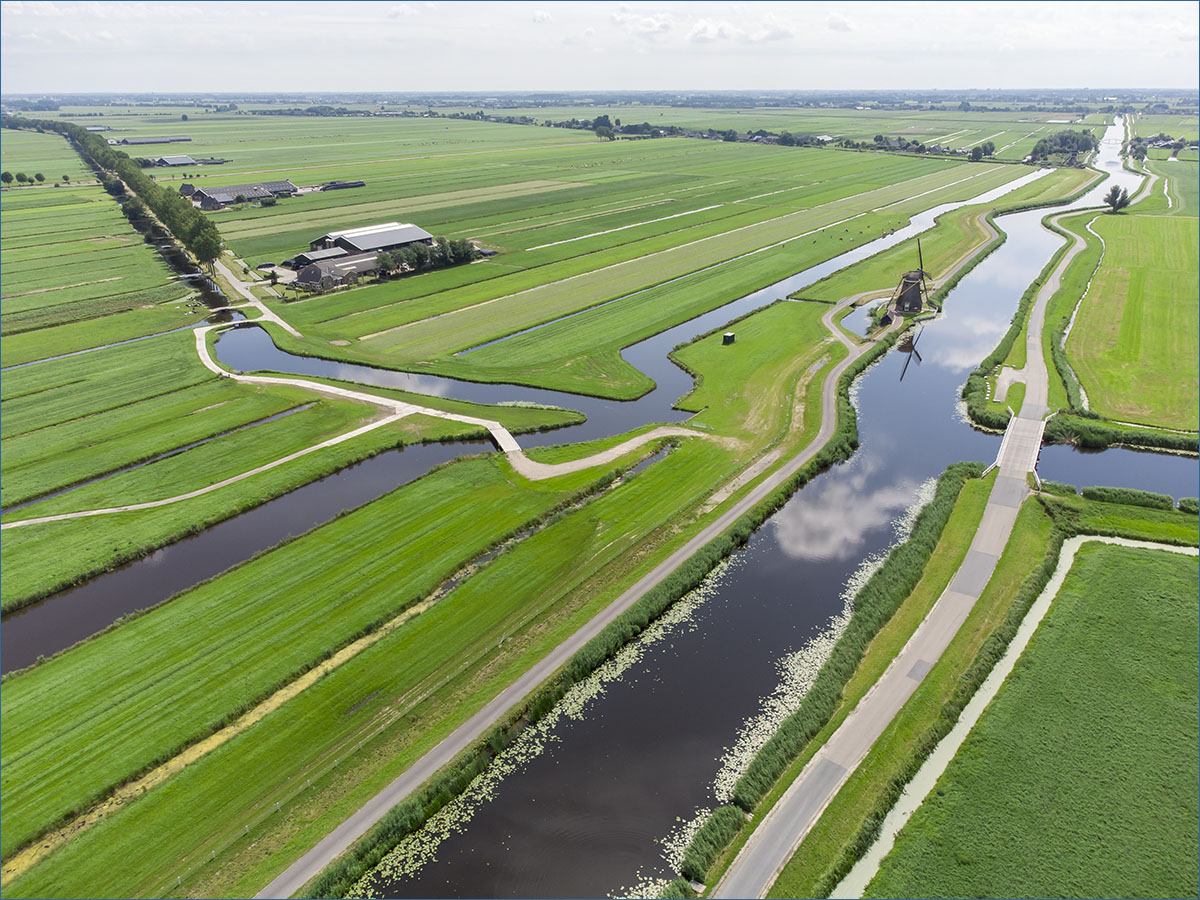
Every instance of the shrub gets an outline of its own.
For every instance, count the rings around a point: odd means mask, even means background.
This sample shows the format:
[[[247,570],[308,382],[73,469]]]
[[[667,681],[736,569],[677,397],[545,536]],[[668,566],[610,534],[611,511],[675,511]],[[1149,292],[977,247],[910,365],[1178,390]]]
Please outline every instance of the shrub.
[[[1084,487],[1081,493],[1084,498],[1091,500],[1108,503],[1114,503],[1158,509],[1171,510],[1175,509],[1175,503],[1173,498],[1167,495],[1140,490],[1115,487]]]
[[[1200,513],[1200,498],[1181,498],[1178,503],[1178,507],[1181,512],[1187,513],[1195,515]]]
[[[663,887],[658,896],[659,900],[692,900],[696,895],[687,880],[683,878],[676,878]]]
[[[1042,491],[1054,494],[1068,496],[1076,496],[1078,492],[1076,487],[1072,485],[1049,480],[1045,480],[1040,483]]]

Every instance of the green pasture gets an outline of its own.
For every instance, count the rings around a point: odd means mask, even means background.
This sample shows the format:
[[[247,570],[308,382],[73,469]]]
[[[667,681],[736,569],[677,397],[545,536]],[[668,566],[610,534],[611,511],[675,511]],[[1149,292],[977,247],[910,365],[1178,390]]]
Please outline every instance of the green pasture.
[[[0,359],[6,366],[186,325],[197,320],[196,312],[178,303],[190,293],[124,218],[117,204],[96,183],[75,184],[81,173],[74,172],[71,183],[0,191],[0,213],[5,221],[0,241],[0,265],[3,269],[0,327]],[[83,162],[58,135],[5,131],[0,146],[0,156],[25,159],[43,156],[58,169]]]
[[[700,525],[689,516],[682,535],[666,529],[747,458],[711,441],[692,440],[630,481],[523,540],[419,616],[300,695],[253,729],[64,848],[15,884],[13,895],[64,890],[103,871],[105,859],[164,827],[169,835],[144,856],[145,865],[104,882],[118,892],[160,892],[176,873],[180,846],[196,846],[206,858],[210,847],[228,862],[200,873],[212,892],[242,891],[280,863],[237,840],[243,818],[267,830],[272,853],[291,856],[472,711]],[[95,666],[117,665],[116,643],[136,639],[131,629],[178,634],[182,624],[238,638],[222,641],[219,661],[197,651],[182,667],[147,660],[119,675],[131,705],[152,704],[145,691],[186,692],[154,736],[132,718],[123,726],[106,714],[106,728],[128,727],[131,740],[107,742],[107,749],[42,718],[58,734],[59,754],[101,754],[108,762],[74,767],[118,780],[156,754],[195,735],[198,724],[239,706],[325,647],[420,597],[472,555],[515,527],[515,519],[547,508],[600,473],[583,473],[532,486],[513,478],[498,456],[449,466],[181,596],[148,614],[5,683],[40,695],[42,685]],[[797,357],[795,346],[818,338],[814,316],[825,308],[785,302],[743,321],[742,366],[723,365],[719,352],[702,344],[692,360],[708,389],[729,394],[759,367],[779,377],[761,376],[761,407],[745,399],[723,416],[739,419],[752,447],[777,438],[780,426],[790,424],[790,440],[808,441],[819,423],[820,368],[811,376],[800,413],[782,417],[777,410],[822,348],[810,346]],[[58,812],[84,801],[105,783],[75,776],[70,787],[49,777],[27,813],[28,833],[46,825],[49,798]],[[63,691],[62,702],[108,705],[112,694],[96,687]],[[192,690],[206,679],[197,665],[217,678],[239,671],[235,689]],[[264,815],[277,798],[301,817],[287,822]],[[305,813],[310,796],[298,790],[309,776],[318,789],[321,807]],[[411,727],[378,732],[395,709],[400,710]],[[330,616],[325,582],[337,583],[338,616]],[[226,809],[222,817],[178,813],[210,807]],[[783,328],[796,340],[783,343],[764,339]],[[163,660],[180,649],[164,638]],[[350,755],[359,739],[367,740],[367,753]],[[23,708],[6,694],[6,715]],[[232,628],[228,616],[245,616],[246,625]],[[261,770],[251,789],[242,773]],[[613,575],[616,560],[626,560],[620,576]],[[262,615],[275,603],[285,614]],[[472,503],[460,500],[469,487]]]
[[[1197,567],[1195,559],[1159,551],[1090,545],[1080,549],[1069,575],[1021,659],[928,798],[898,836],[866,896],[1182,896],[1194,893],[1198,878],[1197,737]]]
[[[908,215],[957,195],[976,193],[1016,176],[1016,172],[999,169],[982,171],[968,182],[970,187],[955,183],[964,177],[955,170],[922,177],[898,185],[873,190],[850,201],[787,213],[766,221],[597,268],[572,279],[524,291],[505,298],[506,302],[477,306],[455,314],[452,321],[416,322],[405,329],[370,333],[362,339],[385,358],[419,360],[449,353],[652,285],[778,243],[802,240],[813,232],[840,224],[844,235],[850,234],[851,222],[875,212],[887,211],[895,216]],[[916,189],[925,196],[906,199]],[[490,288],[499,282],[486,282]],[[446,333],[452,323],[454,332]]]
[[[1152,115],[1138,114],[1133,117],[1133,127],[1136,134],[1150,139],[1161,132],[1180,140],[1195,141],[1200,137],[1200,119],[1195,115]]]
[[[1069,359],[1087,393],[1090,407],[1110,418],[1195,431],[1200,422],[1197,392],[1200,315],[1197,298],[1200,294],[1197,218],[1139,215],[1100,215],[1090,227],[1105,240],[1104,259],[1081,306],[1066,345]]]
[[[209,890],[238,893],[315,838],[386,780],[598,609],[595,591],[610,599],[616,587],[594,582],[596,572],[670,521],[671,513],[702,496],[714,471],[727,467],[728,453],[703,445],[699,457],[678,451],[623,486],[515,546],[436,605],[320,681],[250,731],[71,843],[10,888],[12,896],[68,890],[97,877],[115,893],[160,893],[180,870],[180,847],[195,847],[196,861],[217,849],[223,865],[203,868],[200,876],[226,886]],[[203,674],[185,675],[207,655],[197,651],[181,672],[170,707],[123,694],[162,724],[158,737],[123,715],[104,714],[108,732],[127,727],[131,739],[125,748],[107,740],[108,751],[63,730],[58,733],[61,752],[109,755],[107,776],[116,778],[170,740],[186,739],[204,719],[186,715],[194,702],[213,715],[238,707],[301,659],[319,658],[333,631],[349,636],[361,624],[395,612],[433,587],[472,554],[467,538],[474,537],[476,551],[511,528],[516,515],[533,511],[529,487],[515,494],[492,460],[444,469],[341,521],[354,548],[325,528],[312,533],[325,558],[314,558],[301,539],[261,560],[272,572],[240,569],[114,632],[114,636],[160,615],[184,615],[196,596],[210,596],[222,619],[244,605],[247,622],[259,622],[262,664],[251,667],[234,661],[251,648],[253,634],[222,644],[223,664],[212,666],[213,690],[191,690]],[[461,504],[461,483],[446,492],[442,506],[408,506],[424,527],[410,537],[429,549],[420,562],[398,538],[405,520],[377,507],[401,503],[425,482],[435,485],[459,469],[491,472],[495,504],[477,487],[470,507]],[[136,868],[107,864],[152,833],[159,835]],[[68,795],[85,799],[88,785],[58,783],[49,775],[40,782],[62,805]],[[280,616],[262,618],[261,607],[274,597],[294,623],[307,614],[313,626],[287,629]],[[59,678],[76,669],[76,655],[99,656],[104,636],[64,656]],[[257,841],[276,847],[270,860],[238,841],[244,822],[252,823]],[[230,604],[233,580],[255,585],[256,601]],[[338,616],[329,616],[328,592],[312,590],[322,578],[339,597]],[[5,684],[6,693],[28,676],[52,677],[57,660]],[[311,776],[324,808],[310,811],[304,787]],[[544,486],[532,490],[545,506],[564,495]],[[44,803],[29,808],[29,828],[46,819]],[[265,815],[277,799],[286,803],[287,818]],[[406,726],[380,731],[399,712]],[[112,709],[111,690],[92,701]],[[368,584],[381,578],[389,590],[369,592]],[[131,687],[137,676],[126,668],[119,678]],[[354,753],[359,739],[367,742],[367,753]],[[146,690],[158,676],[145,669]]]
[[[19,132],[5,129],[0,137],[0,169],[14,173],[23,171],[31,177],[40,171],[45,177],[46,186],[60,180],[66,175],[69,181],[94,180],[95,175],[66,141],[56,135],[46,135],[29,132]],[[4,195],[13,194],[24,197],[41,192],[35,188],[19,188],[14,180],[12,188],[5,187]]]

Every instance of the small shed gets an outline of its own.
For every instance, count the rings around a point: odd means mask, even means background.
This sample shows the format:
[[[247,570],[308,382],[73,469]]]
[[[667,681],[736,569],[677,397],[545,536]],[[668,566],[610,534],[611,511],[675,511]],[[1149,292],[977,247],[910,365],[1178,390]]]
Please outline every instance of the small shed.
[[[735,343],[735,332],[724,332],[722,339],[722,345],[731,345]]]

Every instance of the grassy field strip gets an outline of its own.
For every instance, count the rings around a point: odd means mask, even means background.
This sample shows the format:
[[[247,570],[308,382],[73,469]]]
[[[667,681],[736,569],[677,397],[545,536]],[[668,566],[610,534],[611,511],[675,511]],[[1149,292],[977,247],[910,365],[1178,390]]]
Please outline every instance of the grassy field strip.
[[[1074,563],[1066,558],[1024,619],[998,669],[1009,668],[1007,680],[989,678],[955,726],[963,741],[958,753],[946,756],[935,794],[928,794],[863,892],[867,896],[904,896],[917,883],[928,896],[1188,896],[1197,879],[1196,739],[1196,571],[1194,547],[1076,537]]]
[[[885,819],[877,840],[830,896],[836,898],[860,898],[895,843],[895,837],[933,789],[987,707],[1010,675],[1063,585],[1081,546],[1093,542],[1138,549],[1160,550],[1198,557],[1200,551],[1196,548],[1122,538],[1083,535],[1070,538],[1064,542],[1054,574],[1026,615],[1004,654],[969,701],[950,732],[927,758]]]
[[[0,299],[8,299],[10,298],[45,293],[70,288],[79,287],[114,281],[121,280],[122,276],[111,276],[111,277],[50,287],[40,288],[31,290],[0,295]]]
[[[926,195],[931,194],[943,189],[947,189],[985,175],[989,175],[993,170],[988,170],[979,172],[954,182],[904,198],[898,201],[870,210],[873,212],[880,212]]]
[[[337,710],[344,710],[346,707],[359,702],[366,691],[371,690],[367,683],[361,682],[361,675],[358,688],[354,688],[350,684],[350,691],[342,690],[343,699],[340,703],[334,698],[335,707],[329,707],[329,698],[321,702],[325,703],[324,712],[320,721],[324,722],[329,720],[331,714],[334,719],[338,719]],[[227,834],[222,832],[221,837],[221,841],[214,845],[220,853],[222,860],[227,860],[227,845],[223,843],[228,839],[230,846],[229,851],[235,854],[241,853],[242,842],[240,841],[241,829],[240,823],[241,819],[239,814],[226,830]],[[172,827],[176,829],[184,827],[191,828],[193,834],[187,839],[182,838],[174,845],[188,847],[197,846],[195,841],[199,840],[203,844],[197,852],[198,853],[197,860],[199,860],[199,854],[203,854],[204,859],[208,859],[208,847],[212,836],[211,832],[200,833],[183,821],[178,816],[174,816],[175,826]],[[270,788],[270,793],[263,794],[263,803],[265,803],[264,809],[254,813],[251,819],[253,831],[258,833],[259,815],[263,812],[270,806],[274,805],[275,799],[285,799],[293,795],[286,792],[288,791],[294,791],[294,778],[285,785]],[[629,527],[628,523],[618,524],[613,524],[612,528],[619,530],[610,530],[611,533],[607,533],[602,529],[599,535],[594,534],[595,524],[589,522],[580,524],[580,536],[587,535],[587,541],[600,541],[593,546],[598,547],[603,546],[607,547],[611,538]],[[337,756],[331,757],[328,756],[328,752],[334,752],[338,755],[342,755],[343,750],[352,755],[354,744],[353,740],[350,740],[349,744],[343,748],[342,744],[337,744],[333,750],[326,749],[324,744],[320,745],[319,763],[323,768],[318,768],[316,773],[309,769],[315,782],[319,773],[329,768],[331,762]],[[571,550],[575,545],[574,539],[566,540],[566,546],[564,546],[562,552],[566,552],[566,561],[571,566],[577,566],[579,553]],[[128,812],[135,817],[149,815],[149,812],[138,811],[136,810],[155,809],[163,804],[149,797],[145,799],[152,804],[149,809],[145,804],[138,804],[136,808],[131,808]],[[631,498],[625,503],[634,503],[636,508],[648,512],[647,500],[648,496],[644,491],[635,498]],[[479,599],[484,601],[491,595],[493,600],[496,593],[500,586],[493,586],[490,588],[480,587],[475,593],[480,594]],[[802,310],[794,304],[781,305],[780,310],[776,310],[776,314],[791,314],[792,317],[797,316]],[[186,788],[187,791],[191,791],[193,787],[199,787],[203,783],[196,780],[204,777],[201,775],[189,775],[185,774],[180,776],[191,786]],[[510,570],[515,576],[518,575],[523,578],[527,578],[528,574],[528,570],[521,569],[518,565],[518,560],[509,560],[511,563]],[[296,803],[306,804],[307,800],[301,798],[310,796],[311,792],[304,791],[304,776],[301,775],[299,783],[301,797],[294,798]],[[178,865],[178,860],[173,859],[168,863],[165,856],[163,861],[169,868],[163,869],[162,872],[163,877],[167,877],[167,872],[173,871]],[[613,515],[611,509],[601,514],[601,511],[596,512],[596,516],[600,516],[599,522],[610,522]],[[480,610],[473,610],[469,607],[462,611],[462,615],[474,619],[479,617]],[[668,484],[675,484],[680,481],[678,472],[665,474],[663,477],[668,479]],[[811,411],[809,417],[815,427],[817,415],[816,412],[818,405],[815,401],[810,404]],[[320,691],[325,690],[327,693],[332,683],[332,678],[325,678],[322,683],[326,687],[314,686],[313,690]],[[412,639],[419,642],[412,645],[414,651],[411,655],[415,657],[423,654],[417,653],[415,649],[425,645],[420,643],[422,639],[419,634]],[[536,650],[530,647],[529,654],[529,660],[539,659],[544,650]],[[774,352],[778,354],[778,342],[769,342],[763,345],[769,348],[774,348]],[[563,544],[564,535],[558,534],[554,540],[554,545],[558,546]],[[521,672],[527,663],[522,661],[520,665],[511,668],[512,672]],[[69,857],[73,857],[74,851],[74,845],[64,848]],[[208,798],[212,794],[209,786],[203,787],[204,794],[204,798]],[[644,473],[631,482],[631,487],[638,485],[638,480],[643,479],[643,475],[649,473]],[[592,545],[585,544],[580,547],[580,552],[584,552],[584,556],[590,557],[586,551],[587,547]],[[494,646],[496,646],[496,637],[499,635],[493,635],[490,646],[494,653]],[[571,626],[572,631],[577,627],[579,623],[583,622],[587,617],[580,619],[576,619],[576,624]],[[454,647],[456,653],[461,654],[463,648],[456,643]],[[697,486],[701,484],[706,485],[710,484],[710,480],[702,480],[696,482]],[[559,577],[556,571],[551,571],[546,574],[553,578]],[[69,869],[74,867],[69,863],[67,859],[63,859],[61,865],[67,865]],[[257,752],[249,745],[245,745],[245,752]],[[181,790],[185,790],[185,786],[177,786],[172,790],[176,792]],[[558,643],[559,637],[552,637],[552,645]],[[343,758],[343,762],[349,763],[353,762],[352,758]],[[385,665],[389,672],[394,668],[390,663]],[[95,831],[92,835],[97,840],[102,840]],[[687,466],[695,467],[696,461],[692,460]],[[318,703],[319,697],[312,697],[312,703]],[[288,744],[295,741],[294,737],[283,743]],[[166,809],[161,809],[154,813],[157,817],[158,812],[166,812]],[[174,875],[169,875],[170,882],[174,883]],[[85,838],[85,844],[92,845],[95,841],[90,842]],[[500,595],[506,595],[506,590],[500,590]],[[378,733],[378,723],[374,728],[374,732]],[[307,703],[304,698],[300,698],[300,703]],[[402,658],[407,659],[408,655],[401,653]],[[35,873],[30,875],[36,878],[41,877]],[[311,725],[298,725],[298,727],[311,727]],[[218,754],[209,757],[209,760],[213,760]],[[354,804],[353,809],[362,801],[360,800]],[[349,766],[340,767],[344,772]],[[489,606],[493,605],[489,600],[485,606]],[[246,791],[241,791],[238,796],[241,797]],[[433,616],[438,616],[438,612],[432,612]],[[838,373],[834,372],[833,376],[835,380]],[[550,539],[550,533],[547,532],[547,540]],[[391,653],[395,653],[399,651],[394,648]],[[207,869],[206,874],[202,877],[209,877]],[[151,893],[155,893],[157,888],[151,890]],[[292,805],[292,800],[288,800],[289,805]],[[654,512],[656,516],[660,515],[659,512]],[[388,659],[392,659],[392,655],[389,654]],[[313,540],[321,541],[320,537]],[[617,494],[612,494],[612,497],[617,497]],[[511,631],[506,631],[506,634],[511,634]],[[158,792],[161,798],[163,792]],[[647,471],[654,472],[655,468]],[[437,683],[440,686],[440,677]],[[193,780],[196,784],[190,785]],[[365,799],[371,795],[366,794]],[[450,469],[445,469],[448,474]],[[648,568],[648,564],[642,568]],[[377,666],[379,660],[375,660]],[[166,799],[163,799],[163,803],[166,803]],[[216,875],[216,869],[212,870]],[[258,797],[257,791],[254,796]],[[823,417],[827,413],[822,413]],[[727,451],[722,451],[727,455]],[[644,482],[644,484],[649,484],[649,482]],[[689,492],[693,488],[688,488]],[[601,558],[600,562],[605,562]],[[247,578],[251,575],[247,573]],[[330,709],[335,711],[330,713]],[[191,818],[185,816],[184,819]],[[168,857],[173,855],[168,853]],[[279,726],[282,727],[291,727],[289,726]],[[775,333],[778,334],[778,328]],[[678,464],[684,464],[683,461]],[[284,709],[279,711],[283,713]],[[281,788],[284,788],[281,794]],[[305,768],[300,771],[304,772]],[[241,769],[243,773],[245,769]],[[157,880],[153,883],[157,884]],[[221,893],[219,889],[217,893]],[[463,600],[460,602],[467,602]]]
[[[156,788],[187,766],[201,759],[241,733],[339,667],[419,615],[426,612],[450,592],[445,586],[457,580],[457,572],[431,595],[404,610],[372,632],[340,649],[332,656],[278,690],[227,726],[192,745],[146,774],[117,789],[108,797],[62,827],[46,835],[10,858],[3,864],[0,886],[5,886],[78,834],[106,818],[131,801]],[[686,429],[674,428],[657,428],[590,457],[592,464],[615,461],[648,442],[670,436],[713,437]],[[550,464],[524,460],[526,465],[537,470],[534,481],[581,470],[589,465],[587,459]],[[506,546],[544,527],[544,522],[507,541]],[[577,502],[576,506],[592,501],[595,495],[590,495]],[[476,567],[474,561],[463,570]]]
[[[763,229],[768,226],[778,227],[789,221],[835,205],[846,204],[857,199],[882,191],[889,191],[890,187],[876,188],[840,200],[828,202],[812,208],[794,211],[707,237],[674,246],[649,255],[626,260],[506,295],[448,311],[427,319],[420,319],[361,336],[359,340],[368,341],[452,314],[464,312],[582,278],[599,275],[629,265],[652,265],[655,259],[709,242],[722,240],[751,229]],[[831,221],[811,230],[757,248],[756,252],[778,246],[825,229],[837,226],[872,212],[878,212],[946,187],[951,187],[988,173],[982,172],[882,206],[870,208],[838,220]]]
[[[613,233],[640,226],[677,218],[714,209],[720,208],[723,204],[716,204],[710,206],[698,208],[675,214],[619,227],[550,243],[538,245],[533,247],[525,248],[526,252],[569,243],[576,241]]]
[[[1196,218],[1185,216],[1098,216],[1076,220],[1099,247],[1099,258],[1073,308],[1062,344],[1070,365],[1077,375],[1084,406],[1113,419],[1194,432],[1200,424],[1200,403],[1196,394],[1199,347],[1196,336],[1200,313],[1195,297],[1200,289],[1196,247],[1199,231]],[[1084,279],[1078,272],[1070,280],[1075,285]]]
[[[337,207],[338,213],[326,217],[322,227],[330,228],[349,227],[345,223],[355,223],[374,217],[380,213],[388,213],[403,205],[405,217],[411,213],[438,208],[465,200],[475,201],[534,195],[541,193],[587,186],[583,183],[559,181],[530,181],[500,185],[490,188],[466,190],[426,195],[417,203],[405,203],[401,200],[371,201]],[[275,233],[292,226],[306,226],[312,221],[312,211],[305,210],[258,219],[246,220],[252,224],[244,225],[237,221],[221,222],[222,232],[231,242],[243,238]]]
[[[333,163],[294,165],[286,165],[275,168],[245,170],[230,170],[231,174],[236,171],[238,175],[255,174],[267,174],[293,171],[298,168],[309,169],[325,169],[377,163],[391,163],[478,155],[483,154],[528,151],[529,147],[520,146],[516,147],[501,147],[441,154],[430,153],[418,155],[399,157],[393,156],[362,160],[356,159]],[[576,148],[578,144],[556,144],[543,146],[561,148]]]
[[[1043,128],[1039,128],[1032,131],[1023,137],[1016,140],[998,149],[995,153],[999,154],[1022,142],[1030,138],[1044,130],[1044,125]]]
[[[993,138],[998,137],[1007,132],[1002,131],[992,134],[968,144],[962,145],[966,148],[970,148],[982,143]],[[1012,143],[1020,142],[1018,141]]]

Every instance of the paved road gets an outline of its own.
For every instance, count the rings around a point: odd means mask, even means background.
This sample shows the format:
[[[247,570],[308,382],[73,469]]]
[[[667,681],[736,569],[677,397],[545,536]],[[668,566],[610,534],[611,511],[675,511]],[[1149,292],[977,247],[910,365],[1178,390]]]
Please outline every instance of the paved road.
[[[334,860],[396,805],[485,733],[607,625],[794,474],[813,457],[835,432],[837,415],[836,391],[839,377],[866,348],[853,343],[834,323],[834,317],[849,301],[832,306],[822,318],[824,326],[851,351],[827,376],[822,390],[820,431],[812,443],[780,469],[772,474],[629,589],[424,756],[256,895],[260,898],[290,897]]]
[[[1027,341],[1027,364],[1023,372],[1027,392],[1020,415],[1011,419],[996,460],[998,472],[979,527],[957,574],[899,655],[801,773],[760,824],[711,894],[715,897],[763,897],[812,826],[954,637],[990,578],[1012,530],[1021,503],[1030,493],[1025,476],[1036,469],[1048,399],[1048,374],[1042,352],[1041,337],[1047,303],[1058,288],[1065,268],[1085,244],[1078,238],[1037,295],[1030,314]]]

